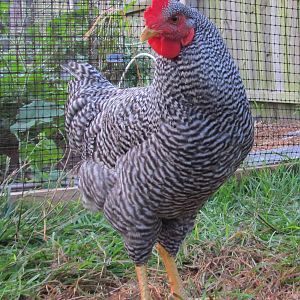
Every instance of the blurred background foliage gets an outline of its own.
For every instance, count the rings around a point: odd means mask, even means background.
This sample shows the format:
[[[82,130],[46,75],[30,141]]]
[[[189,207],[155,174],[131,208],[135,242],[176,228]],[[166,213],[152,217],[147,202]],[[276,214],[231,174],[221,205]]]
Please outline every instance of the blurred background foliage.
[[[48,186],[50,181],[57,181],[63,172],[65,162],[63,157],[66,152],[66,144],[64,132],[64,106],[67,96],[67,81],[71,78],[61,69],[60,65],[70,60],[86,61],[98,66],[108,79],[117,84],[126,66],[132,57],[141,51],[136,33],[133,29],[134,18],[128,18],[126,14],[132,8],[136,1],[105,1],[95,1],[85,0],[75,1],[72,6],[58,2],[56,8],[53,0],[51,8],[43,1],[31,1],[16,0],[0,2],[0,9],[1,13],[0,26],[1,36],[0,45],[2,52],[0,59],[0,130],[1,134],[0,149],[0,183],[7,169],[7,160],[10,165],[8,169],[11,171],[27,163],[27,169],[18,174],[20,182],[43,182]],[[151,63],[150,58],[131,65],[127,72],[122,87],[137,86],[149,83]]]

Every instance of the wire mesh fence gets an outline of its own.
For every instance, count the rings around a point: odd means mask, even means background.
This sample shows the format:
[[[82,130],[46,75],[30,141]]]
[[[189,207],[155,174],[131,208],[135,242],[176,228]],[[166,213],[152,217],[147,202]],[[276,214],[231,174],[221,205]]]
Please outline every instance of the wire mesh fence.
[[[14,189],[63,186],[73,184],[68,173],[80,158],[68,152],[64,130],[64,106],[67,96],[67,82],[70,78],[60,66],[70,60],[87,61],[100,69],[109,80],[120,87],[145,86],[151,82],[154,64],[153,54],[148,46],[139,42],[139,36],[143,27],[143,10],[152,1],[51,0],[14,0],[0,2],[1,17],[0,22],[1,38],[0,79],[0,181],[3,185],[9,181]],[[217,25],[239,67],[252,107],[253,114],[256,120],[256,138],[254,147],[246,162],[248,166],[271,164],[300,157],[300,5],[298,0],[277,1],[227,0],[184,1],[199,9]]]

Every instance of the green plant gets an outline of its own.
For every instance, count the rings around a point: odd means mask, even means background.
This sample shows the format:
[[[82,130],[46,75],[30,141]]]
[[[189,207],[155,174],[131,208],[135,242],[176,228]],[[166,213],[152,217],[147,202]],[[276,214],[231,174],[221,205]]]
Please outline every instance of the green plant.
[[[57,180],[59,173],[54,167],[62,157],[65,146],[64,135],[63,105],[67,97],[66,81],[61,79],[61,69],[60,64],[70,58],[81,59],[87,59],[88,53],[88,44],[83,41],[82,37],[84,32],[88,29],[89,20],[87,0],[80,9],[68,12],[58,13],[50,20],[35,19],[36,21],[23,26],[21,31],[15,34],[10,29],[9,14],[11,2],[1,3],[1,32],[9,37],[9,43],[0,56],[0,110],[1,130],[9,130],[18,138],[19,146],[20,162],[28,162],[31,174],[28,178],[23,176],[22,180],[46,181],[50,178]],[[1,172],[4,172],[5,166],[1,165]]]
[[[63,117],[64,113],[63,107],[60,107],[53,103],[41,101],[33,101],[33,102],[20,108],[19,112],[16,117],[16,122],[9,128],[17,137],[19,141],[19,151],[23,162],[29,163],[29,167],[34,175],[34,181],[56,181],[60,173],[51,167],[58,163],[63,156],[63,151],[58,146],[53,137],[60,131],[60,126],[59,117]]]
[[[21,165],[25,161],[28,165],[27,176],[22,176],[21,180],[43,181],[60,176],[55,166],[62,157],[65,146],[64,133],[63,106],[67,98],[67,89],[66,82],[70,77],[62,71],[60,64],[69,60],[102,61],[101,69],[113,82],[118,82],[124,69],[130,58],[138,52],[140,48],[131,46],[133,41],[137,42],[131,31],[131,19],[125,15],[132,8],[136,1],[131,1],[120,7],[114,0],[110,4],[112,8],[99,17],[99,10],[95,6],[91,7],[90,2],[85,0],[71,10],[51,10],[51,18],[45,18],[46,11],[38,12],[32,10],[37,16],[29,22],[23,22],[15,33],[10,27],[10,19],[11,2],[0,2],[1,16],[1,33],[9,38],[9,42],[4,49],[0,57],[0,121],[6,131],[12,133],[17,137],[19,144],[18,150]],[[141,61],[130,68],[125,81],[125,86],[143,85],[149,81],[149,61]],[[124,59],[121,63],[111,63],[107,57],[107,55],[122,52]],[[24,17],[31,11],[31,4],[26,2],[24,9]],[[95,23],[95,28],[85,40],[84,36]],[[94,22],[98,15],[98,22]]]

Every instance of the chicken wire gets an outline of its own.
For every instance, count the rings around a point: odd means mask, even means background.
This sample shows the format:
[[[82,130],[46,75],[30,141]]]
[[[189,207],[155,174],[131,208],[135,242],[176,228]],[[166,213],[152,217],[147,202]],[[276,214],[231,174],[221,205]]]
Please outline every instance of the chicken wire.
[[[0,179],[1,185],[24,190],[29,188],[65,186],[74,184],[70,171],[80,159],[68,151],[64,129],[64,106],[67,96],[67,81],[71,78],[61,69],[61,64],[71,60],[86,61],[99,68],[110,81],[121,87],[144,86],[150,83],[153,75],[154,60],[153,53],[147,45],[139,43],[139,36],[143,27],[143,10],[150,1],[117,1],[83,0],[56,1],[34,0],[0,1],[0,28],[1,32],[0,45],[1,49],[0,66]],[[300,157],[300,7],[299,0],[280,1],[224,0],[184,1],[199,9],[217,25],[239,67],[245,84],[255,120],[256,136],[254,148],[245,163],[246,167],[275,163]]]

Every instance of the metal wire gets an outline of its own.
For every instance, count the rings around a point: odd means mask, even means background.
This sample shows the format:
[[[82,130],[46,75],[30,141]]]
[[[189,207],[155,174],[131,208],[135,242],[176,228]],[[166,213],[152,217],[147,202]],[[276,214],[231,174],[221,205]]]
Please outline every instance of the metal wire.
[[[69,60],[87,61],[99,68],[110,81],[122,87],[144,86],[150,83],[153,75],[153,53],[149,47],[139,42],[139,35],[143,27],[143,10],[149,1],[47,0],[6,0],[0,2],[0,50],[0,181],[11,185],[12,189],[20,189],[69,185],[75,183],[68,173],[80,159],[68,151],[64,130],[64,106],[67,96],[66,82],[70,77],[59,66]],[[183,1],[201,11],[217,25],[238,65],[246,87],[256,122],[256,139],[254,148],[247,160],[247,166],[271,164],[300,157],[300,28],[299,1],[204,0],[206,1]]]

